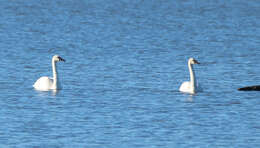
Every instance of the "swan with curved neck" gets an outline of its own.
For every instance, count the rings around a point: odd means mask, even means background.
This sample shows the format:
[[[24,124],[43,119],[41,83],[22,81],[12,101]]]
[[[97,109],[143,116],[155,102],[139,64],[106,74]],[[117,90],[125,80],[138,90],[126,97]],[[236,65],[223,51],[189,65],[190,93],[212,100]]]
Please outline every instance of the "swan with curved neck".
[[[35,82],[33,86],[36,90],[45,91],[52,90],[56,90],[61,89],[61,87],[59,83],[58,74],[57,70],[56,65],[57,62],[61,61],[65,62],[65,60],[59,56],[58,55],[54,55],[52,59],[52,64],[53,78],[50,78],[45,76],[41,77]]]
[[[179,91],[186,93],[195,94],[197,91],[198,90],[197,85],[195,74],[194,70],[193,69],[193,65],[196,64],[201,64],[198,61],[193,58],[190,58],[188,61],[188,65],[190,76],[190,80],[191,81],[183,82],[179,89]]]

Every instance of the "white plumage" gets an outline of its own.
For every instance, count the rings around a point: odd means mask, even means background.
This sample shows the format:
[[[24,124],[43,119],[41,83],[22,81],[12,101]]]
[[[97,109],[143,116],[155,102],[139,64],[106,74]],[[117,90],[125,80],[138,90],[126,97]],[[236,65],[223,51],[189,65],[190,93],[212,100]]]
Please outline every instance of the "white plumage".
[[[184,82],[182,84],[179,89],[179,91],[186,93],[195,94],[198,90],[198,88],[196,80],[195,73],[193,69],[193,64],[201,64],[198,61],[193,58],[191,58],[188,60],[188,64],[190,76],[190,81]]]
[[[56,62],[60,61],[64,61],[65,63],[65,60],[59,56],[58,55],[54,55],[52,59],[52,66],[53,74],[53,78],[50,78],[45,76],[41,77],[34,83],[33,87],[37,90],[43,91],[56,90],[61,89],[61,85],[59,84],[58,77],[58,73],[56,67]]]

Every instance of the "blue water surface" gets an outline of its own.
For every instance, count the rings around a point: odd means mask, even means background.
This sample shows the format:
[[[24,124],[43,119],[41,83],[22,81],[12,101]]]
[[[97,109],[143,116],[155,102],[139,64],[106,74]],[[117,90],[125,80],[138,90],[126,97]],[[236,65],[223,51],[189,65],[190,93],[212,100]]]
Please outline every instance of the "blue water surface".
[[[216,147],[260,147],[260,92],[238,92],[237,88],[249,85],[260,84],[260,3],[256,1],[240,0],[219,1],[207,0],[120,0],[116,1],[94,0],[1,0],[0,5],[0,136],[0,147],[62,148],[66,147],[113,148],[131,148]],[[40,76],[52,76],[51,65],[51,58],[55,53],[66,59],[66,63],[58,63],[59,76],[63,89],[57,92],[41,92],[34,90],[32,86]],[[195,66],[196,76],[204,91],[193,95],[180,93],[178,89],[182,82],[190,79],[187,64],[188,57],[195,57],[201,64]]]

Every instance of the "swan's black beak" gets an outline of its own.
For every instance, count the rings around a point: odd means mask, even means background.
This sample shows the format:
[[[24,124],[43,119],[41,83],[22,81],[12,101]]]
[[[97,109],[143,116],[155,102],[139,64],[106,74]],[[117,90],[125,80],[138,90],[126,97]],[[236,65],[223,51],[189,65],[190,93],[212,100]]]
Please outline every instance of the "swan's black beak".
[[[65,59],[61,58],[62,57],[58,57],[59,61],[61,61],[65,62]]]
[[[201,64],[196,60],[194,60],[195,65],[196,64]]]

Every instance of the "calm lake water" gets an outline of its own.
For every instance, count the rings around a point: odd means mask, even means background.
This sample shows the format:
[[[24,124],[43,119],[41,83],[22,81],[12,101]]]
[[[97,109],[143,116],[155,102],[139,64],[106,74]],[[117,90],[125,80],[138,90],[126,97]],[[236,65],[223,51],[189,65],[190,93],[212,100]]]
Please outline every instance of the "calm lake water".
[[[0,5],[0,132],[0,147],[62,148],[66,147],[113,148],[131,148],[216,147],[260,147],[260,92],[240,92],[235,89],[243,86],[260,84],[260,5],[259,1],[237,0],[222,1],[204,0],[120,0],[116,1],[94,0],[1,0]],[[42,76],[52,76],[51,65],[51,59],[54,54],[58,54],[67,61],[58,63],[59,78],[63,88],[60,92],[41,92],[34,90],[32,86],[37,79]],[[196,58],[201,64],[195,66],[197,78],[204,91],[192,96],[178,92],[179,87],[183,81],[189,80],[187,61],[190,56]]]

